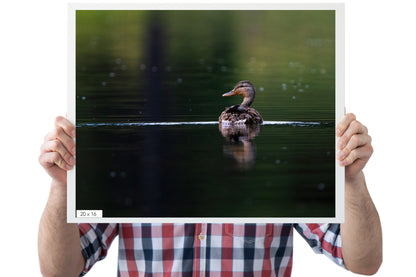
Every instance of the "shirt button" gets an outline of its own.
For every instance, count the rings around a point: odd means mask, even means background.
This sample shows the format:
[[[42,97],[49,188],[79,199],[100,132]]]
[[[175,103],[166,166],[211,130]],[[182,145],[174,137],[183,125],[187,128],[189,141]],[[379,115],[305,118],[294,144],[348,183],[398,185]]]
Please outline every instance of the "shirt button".
[[[204,239],[204,235],[201,234],[203,233],[199,234],[198,238],[200,239],[198,240],[203,240]]]

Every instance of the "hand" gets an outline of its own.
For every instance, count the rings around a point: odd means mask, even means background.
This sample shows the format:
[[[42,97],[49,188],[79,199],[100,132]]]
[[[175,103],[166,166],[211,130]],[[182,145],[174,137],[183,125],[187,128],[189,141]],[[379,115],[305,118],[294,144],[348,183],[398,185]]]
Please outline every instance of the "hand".
[[[67,170],[69,170],[75,165],[75,143],[73,139],[75,136],[75,126],[63,117],[59,116],[55,120],[55,127],[51,132],[46,135],[44,142],[41,147],[41,153],[39,157],[39,162],[54,181],[60,184],[66,184]]]
[[[362,170],[370,158],[373,152],[373,148],[371,144],[371,138],[368,134],[367,128],[358,121],[356,119],[354,114],[349,113],[345,115],[343,119],[339,123],[336,128],[336,134],[339,138],[337,146],[338,149],[337,158],[341,166],[345,166],[345,178],[347,182],[354,182],[362,174]]]

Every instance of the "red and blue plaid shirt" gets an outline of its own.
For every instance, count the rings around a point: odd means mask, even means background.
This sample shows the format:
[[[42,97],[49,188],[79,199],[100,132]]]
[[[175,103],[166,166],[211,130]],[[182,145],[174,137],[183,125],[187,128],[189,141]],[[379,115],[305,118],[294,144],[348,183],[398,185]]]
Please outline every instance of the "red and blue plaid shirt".
[[[209,276],[213,277],[222,276],[290,276],[292,267],[293,237],[293,227],[304,237],[316,253],[323,253],[336,263],[342,266],[340,224],[190,224],[79,224],[82,249],[82,253],[86,260],[85,268],[81,276],[88,272],[97,261],[105,258],[108,249],[114,238],[119,234],[118,276],[153,276],[157,277],[172,276]]]

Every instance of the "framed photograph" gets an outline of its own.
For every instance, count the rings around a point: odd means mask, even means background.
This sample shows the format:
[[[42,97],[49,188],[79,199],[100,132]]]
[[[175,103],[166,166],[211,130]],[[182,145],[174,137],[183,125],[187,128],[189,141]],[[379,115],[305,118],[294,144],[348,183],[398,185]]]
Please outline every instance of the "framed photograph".
[[[344,115],[344,4],[311,4],[219,5],[201,4],[195,5],[69,4],[68,85],[68,118],[76,127],[76,165],[68,174],[68,222],[160,223],[164,222],[267,223],[339,223],[344,221],[344,169],[337,164],[335,126]]]

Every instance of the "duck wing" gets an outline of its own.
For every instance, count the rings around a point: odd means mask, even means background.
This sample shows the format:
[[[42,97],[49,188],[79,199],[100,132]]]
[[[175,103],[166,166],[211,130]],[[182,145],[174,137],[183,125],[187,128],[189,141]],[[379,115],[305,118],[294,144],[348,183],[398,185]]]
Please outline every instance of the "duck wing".
[[[235,123],[256,124],[260,124],[263,122],[263,118],[261,116],[258,111],[252,108],[247,108],[241,109],[240,105],[235,105],[230,107],[229,107],[224,111],[223,111],[219,117],[219,122],[226,121],[230,123]]]

